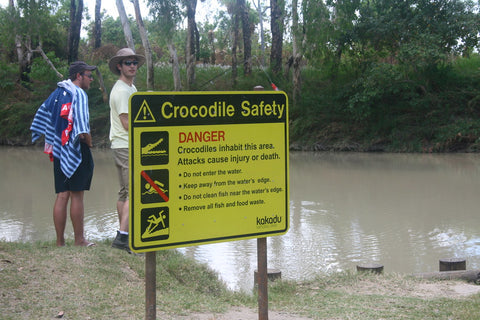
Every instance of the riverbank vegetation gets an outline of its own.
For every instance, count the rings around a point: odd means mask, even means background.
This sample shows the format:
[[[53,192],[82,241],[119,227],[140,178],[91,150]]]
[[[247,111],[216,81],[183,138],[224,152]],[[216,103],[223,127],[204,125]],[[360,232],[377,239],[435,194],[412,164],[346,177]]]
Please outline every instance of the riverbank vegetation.
[[[145,256],[128,254],[123,251],[111,249],[109,240],[88,248],[73,247],[71,242],[65,247],[59,248],[52,242],[18,243],[0,242],[0,307],[2,311],[2,319],[52,319],[56,318],[73,319],[143,319],[145,314]],[[301,282],[281,280],[269,284],[269,312],[281,320],[309,319],[354,319],[358,320],[375,319],[453,319],[472,320],[480,318],[480,294],[471,289],[477,285],[451,281],[431,281],[416,279],[405,275],[391,274],[377,275],[361,273],[343,272],[327,276],[321,275],[312,280]],[[256,292],[234,292],[227,289],[214,272],[206,266],[187,258],[175,250],[157,251],[156,277],[157,281],[157,319],[199,319],[204,320],[227,319],[230,311],[238,309],[244,320],[256,319],[257,301]],[[469,288],[463,291],[457,288]]]
[[[11,145],[29,145],[29,126],[36,110],[53,89],[60,76],[67,73],[69,61],[81,59],[100,67],[90,93],[91,125],[96,146],[108,146],[108,93],[116,79],[107,68],[108,59],[114,55],[117,49],[128,45],[147,57],[147,63],[140,70],[136,85],[140,91],[217,90],[251,90],[260,84],[270,91],[272,84],[289,94],[290,147],[295,150],[383,151],[394,152],[478,152],[480,148],[480,57],[478,53],[480,24],[478,4],[472,1],[449,0],[439,1],[398,1],[394,0],[360,1],[277,0],[219,1],[215,6],[208,0],[198,2],[216,10],[200,18],[196,11],[197,0],[146,1],[148,12],[144,19],[137,13],[114,18],[98,8],[93,15],[85,14],[82,0],[62,1],[41,0],[36,1],[11,1],[9,6],[0,10],[0,143]]]
[[[431,70],[428,79],[402,80],[400,68],[388,64],[378,65],[375,70],[353,76],[354,70],[345,70],[334,79],[320,69],[303,69],[305,82],[300,101],[290,103],[290,141],[292,150],[339,151],[435,152],[479,152],[480,145],[480,56],[474,55],[469,58],[459,58],[450,64]],[[38,59],[32,67],[36,75],[35,90],[30,90],[11,81],[5,88],[0,98],[0,140],[3,145],[30,145],[29,127],[35,111],[52,90],[56,81],[50,70]],[[91,111],[91,126],[95,146],[100,147],[108,146],[109,106],[102,99],[102,92],[94,84],[89,92]],[[228,81],[229,70],[219,67],[205,67],[197,71],[197,78],[205,90],[231,90]],[[269,83],[262,69],[255,70],[250,77],[240,77],[236,90],[252,90],[255,85],[262,85],[268,89]],[[154,73],[161,91],[168,91],[171,86],[168,67],[158,67]],[[111,87],[115,80],[104,63],[100,68],[107,87]],[[279,79],[275,84],[288,93],[291,89],[287,80]],[[142,70],[136,84],[139,89],[144,88]],[[4,72],[4,79],[8,82],[9,72]]]

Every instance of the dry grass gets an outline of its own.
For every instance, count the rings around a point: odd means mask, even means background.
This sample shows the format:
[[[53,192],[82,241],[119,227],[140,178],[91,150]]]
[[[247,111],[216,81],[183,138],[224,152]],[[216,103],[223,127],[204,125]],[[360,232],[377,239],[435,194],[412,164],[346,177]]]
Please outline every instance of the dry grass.
[[[0,242],[0,319],[54,319],[59,316],[65,319],[145,319],[144,257],[112,249],[109,242],[101,243],[92,248],[80,248],[72,246],[57,249],[53,243],[41,243],[25,244]],[[460,281],[441,281],[423,280],[396,274],[374,275],[347,272],[318,278],[308,282],[276,281],[269,286],[269,314],[273,320],[339,319],[369,320],[374,319],[448,319],[475,320],[480,319],[480,286]],[[157,251],[157,319],[194,320],[258,320],[256,296],[231,292],[218,280],[217,275],[206,267],[186,258],[175,250]]]

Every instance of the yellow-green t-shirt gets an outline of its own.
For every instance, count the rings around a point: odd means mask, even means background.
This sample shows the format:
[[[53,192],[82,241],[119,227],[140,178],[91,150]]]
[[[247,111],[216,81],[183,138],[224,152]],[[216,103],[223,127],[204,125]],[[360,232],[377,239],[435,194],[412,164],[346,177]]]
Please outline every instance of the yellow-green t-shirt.
[[[111,149],[124,148],[129,148],[128,137],[128,132],[123,126],[120,119],[120,114],[128,114],[129,110],[129,99],[131,95],[138,91],[134,85],[130,86],[121,80],[117,80],[111,91],[110,96],[110,119],[111,123],[110,132]]]

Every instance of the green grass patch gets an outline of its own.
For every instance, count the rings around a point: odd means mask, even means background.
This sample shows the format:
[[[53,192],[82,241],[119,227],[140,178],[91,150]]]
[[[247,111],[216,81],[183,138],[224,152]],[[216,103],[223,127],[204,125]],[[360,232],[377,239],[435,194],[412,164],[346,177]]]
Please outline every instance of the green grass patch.
[[[145,255],[135,255],[111,248],[111,241],[104,241],[91,248],[74,247],[70,242],[66,247],[58,248],[51,242],[19,243],[0,242],[0,306],[2,319],[53,319],[62,311],[65,319],[143,319],[145,315]],[[475,320],[480,318],[480,294],[466,296],[452,295],[452,286],[476,286],[462,282],[422,280],[403,275],[393,274],[375,275],[343,272],[302,282],[282,280],[269,284],[269,311],[278,312],[293,320],[299,315],[313,319],[354,319],[358,320],[383,319],[450,319]],[[232,292],[218,278],[217,274],[206,266],[184,256],[176,250],[157,251],[156,277],[157,281],[157,318],[162,319],[197,319],[192,314],[223,314],[236,307],[240,307],[255,311],[258,307],[256,293]]]

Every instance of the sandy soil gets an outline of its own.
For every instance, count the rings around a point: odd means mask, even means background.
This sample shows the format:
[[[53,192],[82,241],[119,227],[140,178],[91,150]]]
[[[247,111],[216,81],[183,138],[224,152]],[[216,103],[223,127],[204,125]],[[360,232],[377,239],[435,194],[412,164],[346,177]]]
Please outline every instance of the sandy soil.
[[[242,307],[237,307],[230,310],[224,314],[194,314],[187,316],[182,317],[174,318],[174,320],[258,320],[259,318],[257,310],[250,309]],[[311,318],[302,317],[297,315],[269,311],[268,316],[269,320],[311,320]]]

